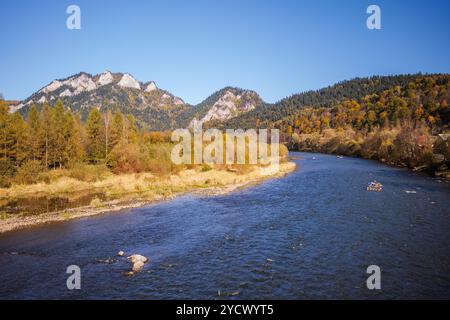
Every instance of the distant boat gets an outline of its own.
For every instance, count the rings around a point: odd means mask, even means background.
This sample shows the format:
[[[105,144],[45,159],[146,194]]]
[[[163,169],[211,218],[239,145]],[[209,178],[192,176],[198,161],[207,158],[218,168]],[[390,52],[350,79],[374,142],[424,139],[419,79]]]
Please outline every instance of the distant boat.
[[[341,155],[337,155],[337,158],[342,159],[345,157]]]
[[[383,185],[380,183],[376,181],[372,181],[374,182],[370,182],[367,187],[367,191],[383,192],[382,191]]]

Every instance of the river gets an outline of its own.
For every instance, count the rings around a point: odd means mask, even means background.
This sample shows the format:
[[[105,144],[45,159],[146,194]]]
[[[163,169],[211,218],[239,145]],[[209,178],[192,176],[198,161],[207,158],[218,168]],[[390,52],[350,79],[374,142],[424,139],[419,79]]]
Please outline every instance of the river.
[[[140,208],[10,232],[0,235],[0,298],[7,299],[283,299],[383,299],[450,298],[450,184],[428,176],[366,160],[318,154],[292,153],[299,170],[283,178],[271,180],[234,193],[220,196],[185,195],[172,200]],[[130,265],[125,258],[116,257],[121,249],[127,254],[137,253],[147,256],[151,260],[140,273],[129,276]],[[366,286],[367,268],[370,264],[381,267],[381,290],[368,290]],[[81,290],[68,290],[66,269],[70,264],[81,267]],[[380,181],[384,187],[381,193],[366,191],[366,185],[373,180]]]

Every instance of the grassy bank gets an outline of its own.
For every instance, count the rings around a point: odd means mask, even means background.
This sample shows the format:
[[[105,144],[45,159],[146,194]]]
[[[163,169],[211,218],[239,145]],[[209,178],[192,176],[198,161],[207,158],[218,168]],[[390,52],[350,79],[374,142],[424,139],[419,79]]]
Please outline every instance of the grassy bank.
[[[131,174],[107,174],[100,180],[92,182],[82,181],[72,177],[62,176],[49,183],[39,183],[27,185],[15,185],[9,188],[0,189],[0,204],[24,198],[41,197],[58,197],[66,199],[75,199],[81,195],[102,195],[102,197],[93,196],[89,204],[74,208],[53,211],[40,214],[24,213],[19,212],[12,214],[5,212],[1,212],[0,227],[0,233],[23,228],[43,223],[61,221],[94,215],[106,212],[117,211],[127,208],[139,207],[157,201],[165,200],[189,192],[199,192],[203,194],[221,194],[271,178],[280,177],[294,170],[296,165],[291,162],[282,162],[278,170],[274,165],[249,167],[244,170],[239,170],[223,167],[198,167],[181,171],[177,173],[164,176],[157,176],[146,172]]]

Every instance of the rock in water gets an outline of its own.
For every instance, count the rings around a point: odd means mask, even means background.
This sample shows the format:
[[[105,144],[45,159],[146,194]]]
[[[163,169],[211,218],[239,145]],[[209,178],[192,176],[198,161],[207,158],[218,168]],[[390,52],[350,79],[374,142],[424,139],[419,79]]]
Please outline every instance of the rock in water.
[[[117,255],[119,256],[123,256],[124,254],[124,252],[123,251],[119,251]]]
[[[144,266],[147,261],[148,263],[148,258],[138,254],[135,254],[128,257],[129,260],[130,258],[132,265],[132,272],[137,272],[141,271]]]

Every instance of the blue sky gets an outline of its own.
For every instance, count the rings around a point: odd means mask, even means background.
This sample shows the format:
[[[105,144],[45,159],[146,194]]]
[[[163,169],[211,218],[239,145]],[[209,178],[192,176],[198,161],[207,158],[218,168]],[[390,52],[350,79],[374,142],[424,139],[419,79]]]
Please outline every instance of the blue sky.
[[[0,92],[8,99],[23,99],[56,78],[63,78],[82,71],[94,74],[107,70],[115,72],[129,72],[142,82],[154,80],[160,88],[166,89],[190,103],[198,103],[216,90],[229,85],[256,90],[267,102],[273,102],[291,94],[311,89],[317,89],[345,79],[367,75],[425,72],[450,72],[450,0],[439,1],[319,0],[302,1],[264,0],[164,0],[92,1],[70,0],[9,1],[0,0]],[[369,4],[379,4],[382,14],[382,30],[369,30],[366,26],[366,10]],[[66,9],[71,3],[81,7],[81,30],[67,30],[66,25]]]

